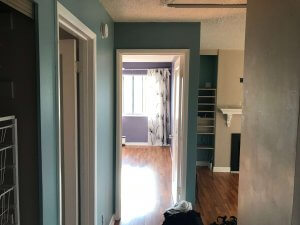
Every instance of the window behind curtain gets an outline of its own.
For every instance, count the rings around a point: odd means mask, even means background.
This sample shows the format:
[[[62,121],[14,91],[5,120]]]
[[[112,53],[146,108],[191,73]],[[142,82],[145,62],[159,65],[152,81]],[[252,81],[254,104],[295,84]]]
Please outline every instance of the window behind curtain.
[[[144,115],[145,113],[145,87],[144,89],[146,77],[145,75],[124,75],[123,78],[123,115]]]

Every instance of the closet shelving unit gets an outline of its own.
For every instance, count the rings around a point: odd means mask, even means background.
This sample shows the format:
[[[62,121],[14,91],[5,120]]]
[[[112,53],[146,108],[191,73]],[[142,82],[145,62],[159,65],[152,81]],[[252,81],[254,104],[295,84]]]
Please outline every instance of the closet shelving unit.
[[[213,163],[214,148],[215,138],[215,131],[216,109],[216,89],[212,88],[199,88],[198,91],[198,107],[197,130],[197,150],[200,151],[209,151],[210,163]]]
[[[13,116],[8,116],[6,117],[0,117],[0,225],[20,225],[19,212],[19,195],[18,172],[18,148],[17,125],[17,119]]]

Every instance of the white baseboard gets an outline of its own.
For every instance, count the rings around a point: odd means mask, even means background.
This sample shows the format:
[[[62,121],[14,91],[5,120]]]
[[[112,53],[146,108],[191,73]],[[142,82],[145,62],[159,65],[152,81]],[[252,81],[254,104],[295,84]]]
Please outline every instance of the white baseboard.
[[[239,174],[239,171],[231,171],[231,173],[238,174]]]
[[[125,145],[126,147],[126,145],[129,146],[147,146],[150,144],[147,142],[126,142]]]
[[[230,172],[231,170],[231,168],[229,167],[214,167],[213,170],[213,172]]]
[[[109,225],[114,225],[115,223],[115,215],[112,215]]]
[[[205,167],[209,167],[210,166],[210,162],[206,161],[196,161],[196,166]]]

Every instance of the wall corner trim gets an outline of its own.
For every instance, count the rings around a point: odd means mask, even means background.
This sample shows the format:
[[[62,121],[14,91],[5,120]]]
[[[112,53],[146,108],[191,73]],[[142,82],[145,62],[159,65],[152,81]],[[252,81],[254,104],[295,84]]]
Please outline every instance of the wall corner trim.
[[[114,225],[115,223],[115,215],[112,215],[109,225]]]
[[[230,172],[231,168],[229,167],[214,167],[213,170],[213,172]]]
[[[29,0],[17,0],[19,1],[13,0],[0,0],[0,2],[2,2],[7,5],[8,5],[18,11],[31,18],[34,18],[34,15],[33,2]]]

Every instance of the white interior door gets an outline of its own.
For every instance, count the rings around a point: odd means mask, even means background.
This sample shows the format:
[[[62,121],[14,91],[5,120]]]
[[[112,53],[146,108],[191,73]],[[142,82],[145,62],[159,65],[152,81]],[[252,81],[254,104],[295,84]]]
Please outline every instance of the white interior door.
[[[62,213],[63,225],[78,225],[78,147],[77,124],[77,85],[76,62],[76,43],[74,39],[69,39],[67,40],[60,40],[59,46],[60,54],[61,99],[62,130],[62,192],[63,190],[62,197],[63,205]]]
[[[180,179],[180,155],[181,147],[180,142],[181,112],[181,91],[182,84],[181,86],[182,79],[180,65],[180,57],[177,58],[174,64],[174,70],[172,84],[173,89],[172,90],[172,98],[171,96],[172,102],[171,110],[172,120],[172,134],[171,144],[172,166],[172,194],[174,203],[180,200],[180,196],[181,188],[179,187]]]

